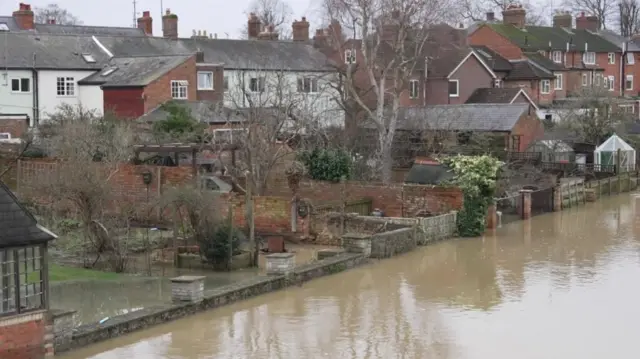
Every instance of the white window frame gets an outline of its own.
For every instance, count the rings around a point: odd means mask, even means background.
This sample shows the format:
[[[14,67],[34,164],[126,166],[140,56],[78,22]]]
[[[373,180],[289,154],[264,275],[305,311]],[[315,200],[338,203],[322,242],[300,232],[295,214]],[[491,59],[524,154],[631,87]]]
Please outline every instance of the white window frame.
[[[263,77],[253,77],[249,79],[249,91],[253,93],[260,93],[264,92],[265,88],[265,78]],[[254,84],[254,80],[255,82],[255,87]]]
[[[455,79],[457,80],[449,80],[448,83],[448,89],[449,97],[454,97],[456,98],[460,96],[460,87],[459,80]],[[450,87],[449,87],[451,83],[456,83],[456,93],[454,94],[450,93]]]
[[[345,64],[356,64],[357,59],[356,56],[356,50],[352,49],[349,49],[345,50]]]
[[[214,129],[212,132],[214,142],[218,142],[216,137],[221,136],[220,134],[224,133],[229,135],[225,135],[225,137],[229,137],[230,143],[233,143],[233,133],[236,132],[242,132],[246,133],[248,129],[244,128],[220,128],[218,129]]]
[[[501,88],[502,86],[502,79],[496,78],[498,79],[494,79],[494,88]]]
[[[413,99],[419,98],[419,81],[414,79],[413,79],[409,81],[409,96],[412,100]]]
[[[298,92],[301,93],[311,94],[315,94],[319,92],[318,80],[316,77],[306,76],[304,77],[299,77],[297,86],[298,88]]]
[[[633,114],[635,113],[635,106],[633,105],[619,105],[620,108],[625,110],[623,110],[623,112]],[[627,109],[629,109],[630,107],[631,111],[626,110]]]
[[[626,55],[627,64],[630,65],[634,65],[635,63],[635,58],[634,53],[630,52],[629,51]]]
[[[214,75],[213,71],[198,71],[197,74],[197,89],[203,91],[213,91],[215,87],[214,82]],[[207,76],[210,80],[210,86],[208,86],[201,81],[201,76]]]
[[[626,75],[625,82],[625,89],[626,91],[630,91],[633,90],[633,75]],[[632,86],[627,86],[630,84]]]
[[[556,90],[562,90],[563,88],[563,74],[561,73],[559,73],[555,75],[554,88]]]
[[[595,86],[600,86],[601,84],[602,74],[596,73],[594,76],[594,82]]]
[[[584,87],[588,86],[588,74],[584,73],[582,75],[582,86]]]
[[[595,65],[596,63],[596,53],[594,52],[587,52],[583,53],[583,63],[589,65]]]
[[[15,78],[11,78],[10,81],[10,88],[12,93],[17,94],[27,94],[32,92],[31,87],[32,89],[31,83],[31,79],[27,77],[17,77]],[[28,90],[24,92],[23,85],[23,80],[27,80],[28,82]],[[18,90],[14,90],[13,87],[13,83],[14,81],[18,81]]]
[[[555,63],[562,63],[562,51],[553,51],[552,54],[552,61]]]
[[[542,80],[541,79],[540,88],[540,92],[543,94],[549,94],[551,91],[551,84],[550,80],[546,79]],[[546,87],[546,91],[545,89]]]
[[[614,91],[615,89],[615,76],[608,76],[608,90],[610,91]]]
[[[188,81],[184,80],[171,80],[170,85],[171,96],[173,99],[180,100],[188,100]]]
[[[225,93],[227,93],[229,90],[229,77],[225,75],[224,77],[223,75],[223,88]]]
[[[611,52],[609,52],[608,55],[608,64],[615,64],[615,53]]]
[[[56,93],[58,97],[76,97],[76,86],[74,77],[61,77],[56,77]]]

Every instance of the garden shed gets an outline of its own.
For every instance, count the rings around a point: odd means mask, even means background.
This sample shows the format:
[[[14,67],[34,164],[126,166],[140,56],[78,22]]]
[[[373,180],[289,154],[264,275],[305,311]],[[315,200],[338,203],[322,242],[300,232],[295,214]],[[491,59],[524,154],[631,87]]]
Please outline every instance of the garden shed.
[[[7,356],[25,358],[38,358],[43,356],[45,331],[49,297],[47,255],[47,245],[49,241],[55,239],[56,235],[39,225],[33,215],[19,203],[17,199],[4,183],[0,182],[0,339],[0,358]],[[22,340],[26,334],[31,336],[29,340]]]
[[[563,141],[559,140],[540,140],[535,142],[534,142],[528,151],[531,152],[540,153],[541,161],[546,162],[558,163],[564,162],[568,163],[574,160],[575,156],[573,148]]]
[[[636,163],[636,152],[634,148],[617,135],[615,133],[594,150],[594,164],[601,166],[609,166],[616,165],[616,171],[627,171],[634,170]]]

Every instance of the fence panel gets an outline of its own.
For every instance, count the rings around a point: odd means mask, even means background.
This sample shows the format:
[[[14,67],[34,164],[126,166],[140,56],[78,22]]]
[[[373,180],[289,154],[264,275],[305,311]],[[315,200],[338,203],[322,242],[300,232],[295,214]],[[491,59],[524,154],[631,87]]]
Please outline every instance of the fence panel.
[[[533,191],[531,194],[531,215],[537,215],[550,212],[553,212],[554,195],[554,191],[553,186],[549,188],[540,190]]]
[[[498,223],[503,224],[509,223],[515,221],[522,219],[522,195],[518,194],[513,196],[497,199],[496,200],[496,207],[498,218]]]

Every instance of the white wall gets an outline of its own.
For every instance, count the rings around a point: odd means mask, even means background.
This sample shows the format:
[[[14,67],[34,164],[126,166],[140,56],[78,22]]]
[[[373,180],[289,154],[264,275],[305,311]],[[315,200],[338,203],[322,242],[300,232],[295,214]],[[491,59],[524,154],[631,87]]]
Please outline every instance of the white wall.
[[[294,107],[302,113],[306,114],[307,118],[322,126],[332,125],[344,127],[345,113],[335,100],[340,95],[329,85],[334,73],[295,72],[257,71],[245,71],[225,69],[224,74],[229,87],[224,97],[225,106],[232,107],[266,107],[279,106]],[[263,93],[250,94],[255,99],[253,104],[245,97],[249,91],[251,78],[258,78],[265,77],[265,89]],[[299,77],[309,77],[317,79],[317,93],[298,92],[298,81]],[[242,90],[244,85],[246,92]]]
[[[77,82],[97,71],[92,70],[86,71],[69,71],[47,70],[38,71],[39,81],[38,96],[39,94],[39,108],[41,120],[46,120],[49,114],[54,113],[59,106],[63,104],[68,104],[74,106],[82,105],[88,110],[96,110],[102,112],[103,108],[103,98],[101,89],[99,95],[96,90],[96,86],[78,86]],[[70,77],[74,79],[75,92],[73,96],[58,96],[57,91],[57,77]]]
[[[0,113],[7,114],[26,114],[33,122],[33,74],[31,70],[0,70]],[[28,92],[12,92],[11,81],[13,79],[19,79],[21,78],[28,78],[30,87]]]

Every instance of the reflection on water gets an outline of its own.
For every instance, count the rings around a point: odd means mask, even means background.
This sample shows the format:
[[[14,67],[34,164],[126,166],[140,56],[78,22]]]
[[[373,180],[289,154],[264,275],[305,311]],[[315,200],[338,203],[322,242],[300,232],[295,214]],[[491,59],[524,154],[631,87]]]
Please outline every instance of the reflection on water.
[[[640,218],[637,213],[634,195],[601,200],[585,207],[537,217],[528,222],[515,222],[504,226],[494,236],[445,242],[423,248],[410,254],[313,281],[303,286],[263,296],[153,328],[64,355],[66,359],[167,358],[175,359],[226,358],[334,358],[535,359],[636,358],[640,328],[634,319],[640,317],[640,290],[636,284],[640,275]]]

